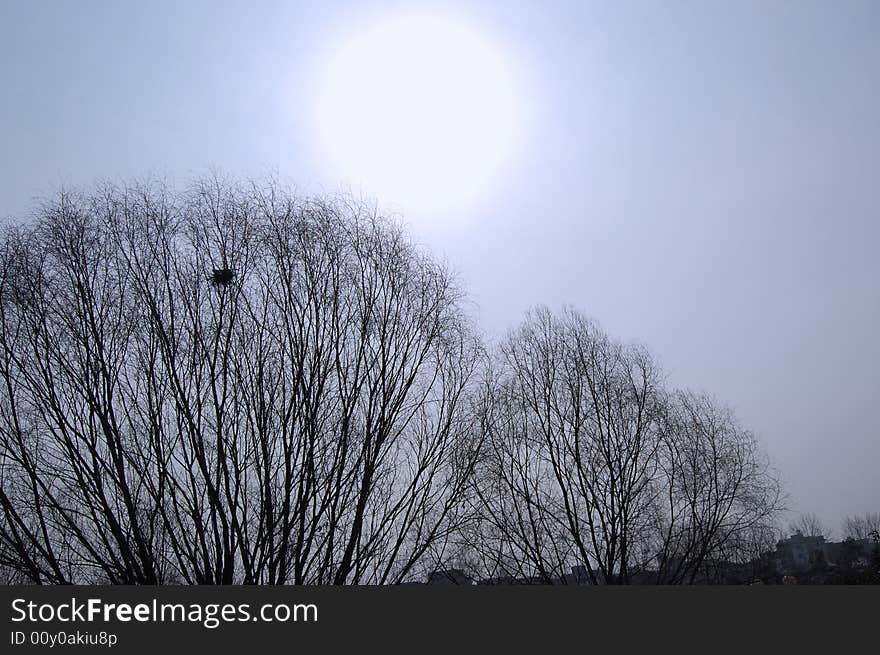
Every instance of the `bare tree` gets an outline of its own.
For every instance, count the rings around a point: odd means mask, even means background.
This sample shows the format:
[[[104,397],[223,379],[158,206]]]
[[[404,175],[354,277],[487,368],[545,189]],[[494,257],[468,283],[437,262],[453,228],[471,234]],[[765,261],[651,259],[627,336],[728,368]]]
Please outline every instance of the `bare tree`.
[[[779,506],[779,485],[752,435],[738,426],[731,413],[703,395],[664,392],[660,369],[643,347],[617,343],[592,322],[569,308],[558,315],[538,308],[500,346],[496,368],[482,397],[479,426],[484,440],[484,454],[477,468],[475,521],[465,536],[480,575],[539,582],[629,583],[635,578],[669,583],[692,582],[710,558],[731,558],[746,536],[770,523]]]
[[[479,449],[472,447],[470,385],[482,351],[461,307],[462,295],[448,271],[408,242],[404,233],[369,207],[348,201],[301,199],[274,184],[242,186],[214,178],[176,194],[161,186],[107,187],[88,197],[67,193],[45,207],[36,225],[7,233],[0,263],[0,381],[1,563],[35,582],[185,583],[387,583],[420,575],[429,556],[439,560],[462,519],[461,499]]]
[[[726,408],[704,395],[666,391],[659,367],[644,347],[618,343],[577,311],[534,310],[503,342],[489,361],[465,313],[463,294],[446,268],[410,243],[401,229],[370,207],[350,200],[300,198],[274,183],[242,185],[214,177],[177,193],[160,184],[104,187],[89,195],[65,193],[43,207],[36,224],[8,230],[0,246],[0,566],[5,580],[44,583],[336,584],[404,582],[453,565],[498,582],[622,584],[638,581],[681,583],[699,581],[718,562],[743,561],[764,537],[779,505],[779,486],[755,439]]]
[[[789,524],[789,530],[793,533],[799,534],[810,537],[830,536],[830,532],[823,524],[819,517],[814,513],[805,513],[800,515],[797,519]]]
[[[668,583],[695,582],[711,560],[732,563],[747,561],[754,556],[756,544],[766,545],[775,533],[772,526],[781,507],[781,489],[777,478],[753,435],[740,426],[730,410],[708,396],[679,391],[669,396],[662,421],[663,443],[659,451],[661,492],[657,496],[659,581]]]
[[[843,521],[841,527],[844,539],[862,540],[867,539],[872,539],[880,543],[880,513],[868,513],[861,515],[847,516]]]

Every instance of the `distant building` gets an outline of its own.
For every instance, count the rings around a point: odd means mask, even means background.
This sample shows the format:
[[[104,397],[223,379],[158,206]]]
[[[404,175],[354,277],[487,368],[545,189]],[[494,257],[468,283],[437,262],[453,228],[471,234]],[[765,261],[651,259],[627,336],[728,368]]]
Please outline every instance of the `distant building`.
[[[875,550],[879,545],[868,538],[858,540],[852,539],[848,539],[841,542],[836,542],[826,543],[825,555],[828,562],[832,564],[845,564],[867,565],[871,557]]]
[[[799,531],[786,539],[780,540],[776,547],[776,554],[780,569],[784,572],[801,572],[827,563],[825,536],[805,536]]]
[[[449,569],[437,571],[429,576],[426,584],[457,585],[585,585],[621,582],[633,585],[660,584],[835,584],[880,584],[880,538],[849,539],[839,542],[827,541],[823,535],[808,536],[799,531],[794,534],[778,541],[774,550],[769,550],[747,561],[731,561],[721,558],[705,557],[699,562],[688,562],[679,556],[666,556],[665,564],[668,570],[637,569],[628,573],[625,580],[606,580],[599,570],[594,569],[592,577],[584,564],[572,566],[570,572],[549,578],[545,576],[505,575],[475,580],[460,569]]]
[[[571,568],[571,572],[558,577],[548,578],[544,576],[526,576],[518,577],[507,575],[482,579],[476,583],[480,585],[587,585],[593,584],[586,566],[578,565]],[[597,581],[601,583],[604,579],[600,571],[594,571],[594,575]]]
[[[806,536],[799,532],[778,542],[774,556],[776,574],[799,580],[805,579],[812,583],[821,583],[828,580],[845,580],[867,569],[870,565],[876,549],[880,549],[880,544],[875,543],[870,539],[849,539],[839,542],[830,542],[825,540],[824,536]]]
[[[579,585],[592,585],[595,578],[597,584],[605,584],[605,577],[601,570],[593,569],[593,577],[591,577],[587,567],[583,565],[577,565],[571,568],[571,572],[565,576],[565,583]]]
[[[444,570],[436,571],[429,576],[426,584],[455,585],[469,586],[475,584],[473,579],[460,569],[446,569]]]
[[[501,576],[486,578],[479,580],[477,584],[489,586],[506,585],[512,585],[523,584],[523,582],[515,577],[507,575],[509,576]]]

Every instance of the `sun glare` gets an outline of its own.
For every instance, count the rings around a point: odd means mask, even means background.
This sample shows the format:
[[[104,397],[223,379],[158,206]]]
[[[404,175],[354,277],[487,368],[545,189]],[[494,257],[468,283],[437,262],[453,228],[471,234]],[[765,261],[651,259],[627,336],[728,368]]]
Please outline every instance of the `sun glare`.
[[[322,74],[315,109],[316,135],[320,149],[335,176],[386,203],[424,212],[446,211],[466,205],[488,192],[516,151],[521,121],[512,73],[506,56],[487,38],[464,23],[441,16],[406,16],[385,20],[360,33],[333,51]]]

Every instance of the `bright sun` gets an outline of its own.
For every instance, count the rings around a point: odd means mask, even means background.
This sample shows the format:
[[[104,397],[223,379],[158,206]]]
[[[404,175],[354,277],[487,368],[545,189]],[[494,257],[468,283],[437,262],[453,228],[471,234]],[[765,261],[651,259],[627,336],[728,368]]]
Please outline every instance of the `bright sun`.
[[[386,20],[359,34],[333,52],[322,75],[315,110],[316,134],[320,150],[338,177],[385,202],[422,212],[446,211],[467,205],[487,192],[515,152],[520,131],[519,103],[507,57],[488,39],[462,22],[435,16],[406,16]]]

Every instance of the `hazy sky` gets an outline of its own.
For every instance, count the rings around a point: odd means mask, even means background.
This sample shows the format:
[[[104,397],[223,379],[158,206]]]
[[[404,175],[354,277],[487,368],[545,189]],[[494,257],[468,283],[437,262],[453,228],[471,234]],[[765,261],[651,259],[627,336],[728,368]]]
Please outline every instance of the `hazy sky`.
[[[844,514],[880,510],[880,256],[880,2],[561,2],[169,2],[0,2],[0,217],[24,215],[36,198],[62,186],[159,174],[181,181],[215,167],[241,177],[276,171],[308,192],[337,191],[345,181],[323,162],[313,135],[314,94],[327,56],[373,22],[414,11],[447,16],[484,36],[506,57],[521,94],[522,133],[518,149],[495,184],[477,201],[438,216],[422,207],[410,210],[396,198],[378,198],[381,204],[404,212],[418,238],[457,267],[478,305],[481,323],[490,335],[499,335],[535,303],[577,305],[620,338],[643,341],[659,356],[674,384],[708,390],[733,406],[745,424],[757,432],[784,476],[795,510],[816,512],[834,529]]]

